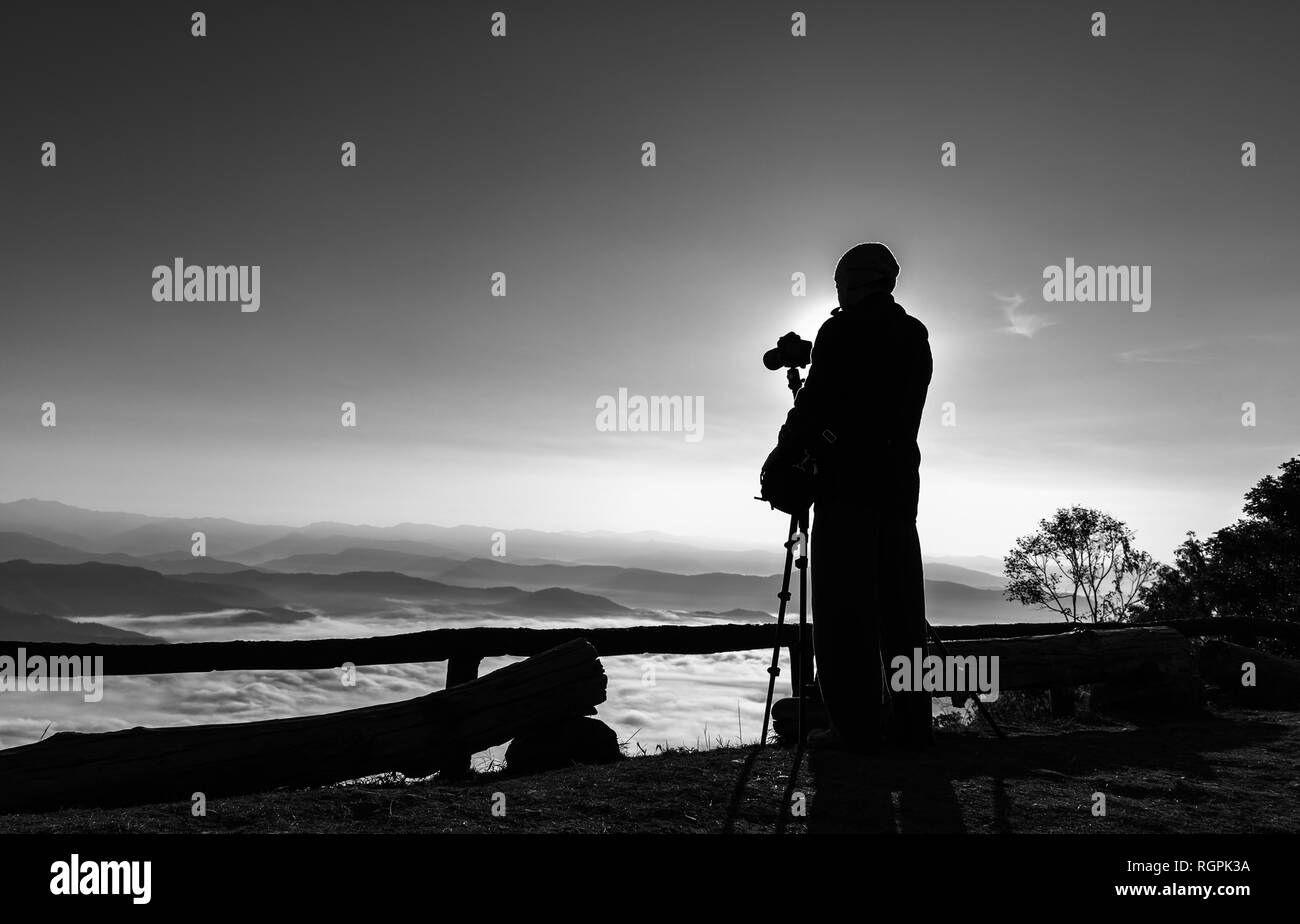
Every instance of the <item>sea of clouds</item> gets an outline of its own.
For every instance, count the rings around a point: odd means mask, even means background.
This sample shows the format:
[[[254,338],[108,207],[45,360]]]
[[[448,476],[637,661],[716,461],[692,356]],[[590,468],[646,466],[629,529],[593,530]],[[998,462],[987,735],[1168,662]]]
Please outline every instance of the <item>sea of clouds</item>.
[[[445,688],[445,661],[398,665],[361,665],[356,668],[355,686],[344,685],[341,669],[305,671],[256,670],[145,676],[106,676],[102,701],[87,704],[78,693],[0,693],[0,748],[27,744],[61,731],[96,732],[135,727],[241,722],[317,714],[402,700]],[[710,747],[759,739],[771,652],[761,650],[703,655],[644,655],[601,658],[608,677],[607,698],[597,715],[613,728],[632,756],[664,747]],[[145,633],[171,642],[365,637],[461,626],[505,625],[544,628],[706,623],[708,618],[650,611],[612,617],[531,620],[475,612],[469,615],[391,599],[372,611],[337,614],[318,612],[312,619],[288,624],[234,624],[233,614],[215,613],[141,617],[129,615],[98,618],[96,622]],[[776,696],[789,695],[789,665],[783,649]],[[504,746],[476,756],[480,767],[503,754]],[[479,675],[496,669],[512,659],[485,659]]]

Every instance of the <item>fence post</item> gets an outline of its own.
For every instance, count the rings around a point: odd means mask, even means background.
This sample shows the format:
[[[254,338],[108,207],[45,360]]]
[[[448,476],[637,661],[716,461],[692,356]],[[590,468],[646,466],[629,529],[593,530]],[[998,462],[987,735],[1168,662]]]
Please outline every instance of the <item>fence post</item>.
[[[454,656],[447,661],[446,689],[477,679],[481,656]],[[472,754],[467,753],[450,758],[438,769],[440,778],[445,780],[456,779],[464,779],[470,776],[472,771]]]
[[[800,678],[803,688],[800,692],[801,697],[806,693],[811,701],[819,699],[815,678],[815,670],[814,649],[811,636],[811,626],[809,626],[802,646]]]
[[[809,631],[802,644],[792,641],[788,648],[788,652],[791,669],[791,696],[800,696],[806,690],[812,690],[815,676],[814,655]]]

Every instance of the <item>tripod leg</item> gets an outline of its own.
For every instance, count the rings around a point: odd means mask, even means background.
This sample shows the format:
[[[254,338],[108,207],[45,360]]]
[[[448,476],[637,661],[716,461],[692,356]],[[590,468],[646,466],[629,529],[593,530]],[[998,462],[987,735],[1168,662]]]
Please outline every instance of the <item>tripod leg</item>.
[[[991,711],[976,692],[973,697],[976,704],[976,709],[985,719],[999,739],[1006,739],[1006,734],[994,718]],[[931,640],[941,657],[947,659],[947,652],[937,632],[927,620],[926,627]]]
[[[760,745],[765,745],[767,740],[776,678],[780,673],[779,661],[784,624],[790,593],[790,583],[793,560],[794,534],[799,524],[799,515],[791,515],[791,523],[784,546],[786,551],[783,574],[782,588],[778,595],[779,603],[777,627],[771,662],[768,670],[769,678],[764,716],[760,741]],[[793,675],[798,678],[798,668],[792,664]]]
[[[800,554],[795,564],[799,571],[800,599],[798,637],[798,663],[793,668],[798,700],[798,714],[797,733],[800,746],[805,741],[806,703],[810,678],[804,675],[812,662],[811,654],[812,638],[807,626],[808,606],[808,511],[806,510],[791,519],[797,525]]]
[[[805,715],[808,687],[806,683],[805,670],[812,660],[806,656],[811,650],[811,635],[807,630],[808,600],[808,564],[807,545],[809,520],[807,509],[792,519],[793,537],[800,541],[800,555],[796,562],[800,575],[800,613],[798,633],[799,643],[799,653],[795,670],[798,710],[796,747],[783,796],[783,801],[778,814],[776,834],[784,833],[787,821],[792,820],[793,799],[798,783],[798,778],[806,747],[805,730]]]

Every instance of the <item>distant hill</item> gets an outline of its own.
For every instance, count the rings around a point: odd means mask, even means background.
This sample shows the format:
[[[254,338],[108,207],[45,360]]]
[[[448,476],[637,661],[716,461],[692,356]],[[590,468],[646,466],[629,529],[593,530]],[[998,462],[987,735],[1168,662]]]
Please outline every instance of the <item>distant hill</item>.
[[[57,564],[68,564],[94,561],[132,565],[139,565],[140,561],[127,555],[95,553],[44,538],[16,531],[0,531],[0,561],[23,559],[36,563]]]
[[[1004,563],[1002,559],[990,556],[980,555],[948,556],[944,555],[927,556],[927,561],[957,566],[1001,578],[1004,574]]]
[[[486,560],[499,532],[505,535],[510,563],[607,567],[692,576],[707,573],[765,577],[780,570],[784,556],[778,542],[747,550],[726,548],[708,539],[653,532],[553,532],[472,525],[444,526],[408,522],[385,527],[322,521],[301,527],[249,523],[223,518],[156,517],[122,512],[95,511],[51,501],[28,499],[0,504],[0,532],[21,533],[96,556],[95,560],[130,563],[106,556],[124,555],[155,562],[156,570],[175,574],[178,560],[189,553],[192,532],[203,531],[207,538],[208,561],[187,570],[237,570],[236,564],[335,573],[354,571],[399,571],[458,582],[467,575],[440,572],[442,561]],[[989,556],[928,556],[925,576],[985,589],[1002,587],[1002,561]],[[42,561],[17,549],[8,557]],[[397,553],[411,558],[375,556],[375,552]],[[542,586],[565,585],[553,579]]]
[[[165,574],[172,575],[186,573],[204,572],[216,574],[229,573],[237,571],[247,570],[251,567],[245,564],[207,556],[196,557],[188,552],[154,555],[143,558],[133,559],[142,567]]]
[[[165,644],[163,640],[140,633],[89,622],[76,622],[66,619],[46,615],[22,613],[0,607],[0,639],[9,641],[125,644]]]
[[[611,614],[632,612],[628,609],[600,596],[585,594],[565,588],[553,587],[530,592],[520,590],[516,597],[499,603],[494,609],[507,614],[550,615],[570,615],[574,616]]]
[[[338,574],[360,571],[390,571],[419,576],[436,577],[461,564],[462,559],[433,556],[389,549],[360,547],[350,547],[340,551],[297,554],[263,561],[259,568],[285,572],[305,572],[325,574]]]
[[[138,514],[94,511],[52,501],[24,499],[0,504],[0,529],[25,533],[65,545],[88,548],[106,538],[149,522],[152,518]]]
[[[628,608],[601,596],[555,586],[531,590],[505,585],[486,587],[465,587],[394,572],[353,572],[342,574],[282,573],[247,570],[223,575],[195,574],[178,576],[178,580],[204,585],[236,585],[271,596],[291,607],[308,607],[333,613],[372,608],[388,599],[423,604],[452,605],[464,612],[483,611],[562,617],[581,615],[626,613]]]
[[[582,565],[557,563],[535,564],[523,564],[512,561],[479,557],[460,562],[442,572],[439,578],[468,586],[489,586],[493,584],[508,583],[523,587],[562,586],[598,586],[610,583],[627,570],[619,566],[607,565]]]
[[[736,608],[722,612],[704,611],[683,612],[679,615],[691,617],[714,619],[722,622],[741,623],[759,623],[764,622],[771,618],[771,614],[762,611]],[[793,612],[797,621],[797,608]]]
[[[717,573],[688,575],[608,566],[526,565],[482,558],[467,561],[443,572],[439,579],[466,585],[484,586],[505,583],[525,588],[563,586],[606,596],[629,607],[711,612],[741,609],[766,613],[776,612],[781,576],[777,574],[763,576]],[[925,583],[927,603],[933,621],[950,623],[1024,620],[1037,618],[1019,605],[1003,600],[997,577],[969,571],[969,579],[980,581],[984,586],[971,586],[959,581],[927,579]],[[928,573],[967,576],[967,569],[949,565],[926,569]]]
[[[107,551],[120,552],[136,556],[172,553],[188,553],[191,547],[193,533],[200,532],[204,533],[207,553],[216,558],[231,557],[251,545],[263,543],[273,537],[283,535],[283,528],[255,525],[222,518],[167,518],[144,524],[101,540],[98,546]]]
[[[188,551],[193,531],[203,531],[207,537],[209,553],[216,557],[291,532],[291,527],[251,524],[223,518],[181,518],[155,517],[123,512],[95,511],[51,501],[24,499],[0,504],[0,530],[21,532],[68,546],[98,553],[118,552],[138,556],[155,553]]]
[[[958,583],[977,588],[1002,590],[1006,585],[1005,577],[974,569],[937,561],[928,561],[923,564],[924,576],[932,580]]]
[[[314,605],[338,596],[359,596],[378,599],[389,597],[417,600],[422,599],[469,602],[501,599],[519,591],[516,587],[490,589],[461,587],[392,571],[331,574],[274,572],[247,569],[242,571],[217,575],[201,573],[175,575],[176,580],[202,585],[236,586],[261,592],[280,600],[301,605]]]
[[[963,584],[945,581],[925,580],[926,615],[930,622],[937,624],[959,624],[997,622],[1048,622],[1059,621],[1059,615],[1054,618],[1050,614],[1005,600],[1000,591],[975,588]]]
[[[98,554],[123,553],[138,557],[187,551],[193,531],[204,531],[210,556],[251,565],[302,554],[335,553],[362,546],[419,555],[462,559],[490,554],[496,532],[506,533],[511,559],[603,564],[686,573],[709,569],[763,574],[780,567],[780,549],[733,550],[710,545],[707,540],[668,536],[660,533],[558,532],[465,525],[450,527],[411,523],[383,527],[327,522],[315,523],[299,528],[248,523],[222,518],[151,517],[138,514],[89,510],[51,501],[28,499],[0,504],[0,531],[15,531]]]
[[[120,553],[101,553],[88,551],[19,532],[0,532],[0,562],[22,559],[36,564],[74,564],[94,562],[144,568],[161,573],[190,572],[202,570],[216,572],[243,570],[249,566],[209,557],[195,557],[187,551],[143,558]]]
[[[31,612],[62,616],[97,616],[129,613],[143,616],[213,611],[226,609],[273,610],[282,605],[275,598],[245,586],[213,584],[202,586],[141,568],[97,563],[70,564],[39,564],[24,560],[0,562],[0,607],[19,612]]]
[[[654,533],[505,531],[509,559],[488,558],[495,530],[485,526],[444,527],[412,522],[383,527],[321,522],[298,528],[256,525],[215,518],[166,518],[85,510],[49,501],[25,500],[0,504],[0,558],[26,559],[28,563],[71,566],[79,562],[142,568],[153,574],[129,588],[121,582],[82,593],[79,587],[91,574],[70,572],[69,587],[0,584],[0,606],[9,600],[20,610],[58,612],[194,612],[223,608],[268,611],[278,605],[334,609],[342,599],[352,611],[378,600],[408,600],[468,608],[511,605],[534,611],[554,611],[562,602],[556,597],[525,600],[510,594],[561,588],[575,592],[574,607],[583,609],[593,597],[604,613],[649,608],[679,612],[776,611],[781,549],[731,550],[710,546],[709,541]],[[990,556],[939,557],[925,563],[927,603],[933,622],[1039,619],[1036,613],[1001,599],[1000,562]],[[195,559],[188,555],[191,532],[200,529],[207,535],[210,558]]]
[[[437,544],[397,538],[374,538],[364,539],[352,534],[313,535],[295,532],[238,552],[233,557],[240,561],[261,566],[270,566],[270,562],[280,562],[310,557],[322,562],[330,556],[340,556],[340,563],[346,567],[345,555],[362,551],[377,552],[391,552],[406,556],[411,559],[445,558],[455,562],[461,558],[455,551]]]

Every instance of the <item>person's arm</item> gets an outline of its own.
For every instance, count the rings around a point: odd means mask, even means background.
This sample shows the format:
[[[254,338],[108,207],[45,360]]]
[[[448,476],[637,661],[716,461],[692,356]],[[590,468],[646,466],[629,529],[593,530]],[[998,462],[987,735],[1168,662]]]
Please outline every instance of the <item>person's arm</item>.
[[[846,339],[834,317],[822,325],[815,340],[809,369],[805,381],[778,435],[778,451],[802,456],[804,450],[816,454],[816,450],[825,443],[822,433],[836,416],[833,412],[834,404],[840,396],[840,380],[845,376],[850,358],[845,355]]]

